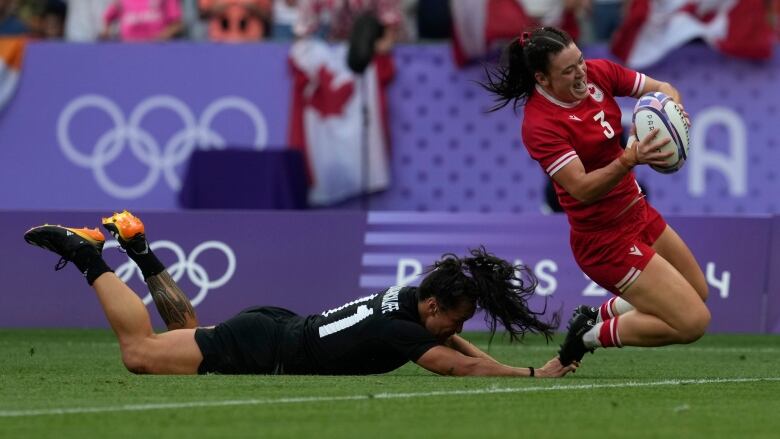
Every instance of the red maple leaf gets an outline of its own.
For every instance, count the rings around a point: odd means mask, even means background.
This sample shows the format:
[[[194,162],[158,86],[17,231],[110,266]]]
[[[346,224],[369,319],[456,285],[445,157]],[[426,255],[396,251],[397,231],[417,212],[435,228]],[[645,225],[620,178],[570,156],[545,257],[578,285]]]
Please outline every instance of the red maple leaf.
[[[309,98],[306,103],[319,112],[322,117],[337,116],[343,114],[344,108],[354,92],[354,84],[352,81],[346,82],[335,89],[333,84],[334,76],[335,75],[322,66],[318,73],[319,84],[315,91]]]

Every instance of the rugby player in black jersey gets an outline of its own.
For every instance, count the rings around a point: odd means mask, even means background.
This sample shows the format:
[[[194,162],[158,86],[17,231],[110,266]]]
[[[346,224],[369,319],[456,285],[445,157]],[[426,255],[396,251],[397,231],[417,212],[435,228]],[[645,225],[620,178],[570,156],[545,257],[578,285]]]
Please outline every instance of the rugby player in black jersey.
[[[560,377],[576,369],[577,363],[564,367],[556,356],[540,368],[510,366],[501,363],[459,336],[465,322],[479,309],[484,311],[492,335],[500,324],[515,341],[528,332],[544,334],[548,339],[558,324],[558,315],[547,323],[527,307],[527,300],[533,293],[537,281],[528,271],[489,254],[482,248],[474,250],[465,259],[447,254],[433,265],[418,287],[392,287],[380,293],[361,298],[317,315],[301,316],[282,308],[262,307],[247,309],[230,319],[213,327],[198,327],[197,319],[189,302],[148,246],[143,223],[128,211],[103,219],[103,224],[140,268],[158,309],[170,331],[155,335],[146,307],[138,296],[112,272],[100,255],[106,238],[98,229],[79,229],[48,225],[32,228],[25,235],[26,242],[56,252],[62,258],[55,268],[60,269],[69,261],[76,265],[96,292],[108,320],[119,341],[123,364],[133,373],[169,374],[221,373],[226,374],[292,374],[359,375],[389,372],[411,361],[437,374],[463,376],[493,376]]]

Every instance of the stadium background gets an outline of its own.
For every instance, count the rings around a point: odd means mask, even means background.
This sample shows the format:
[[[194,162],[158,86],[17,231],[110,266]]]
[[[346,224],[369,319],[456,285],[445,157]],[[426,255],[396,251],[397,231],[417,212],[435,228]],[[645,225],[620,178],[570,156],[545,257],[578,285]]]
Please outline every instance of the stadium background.
[[[565,312],[578,303],[600,304],[608,295],[580,273],[570,255],[565,217],[550,214],[545,202],[545,176],[527,156],[518,134],[521,115],[508,110],[486,115],[491,99],[474,83],[484,75],[479,64],[456,66],[449,41],[397,45],[392,52],[397,74],[388,88],[391,181],[385,190],[332,205],[305,209],[307,183],[301,155],[289,148],[293,83],[289,69],[290,42],[219,44],[204,42],[74,44],[58,41],[0,40],[0,280],[0,437],[420,437],[582,437],[776,437],[780,316],[780,225],[777,170],[778,55],[757,63],[724,56],[720,45],[697,42],[665,54],[661,61],[639,70],[679,86],[694,124],[692,157],[681,172],[669,177],[638,168],[638,174],[652,201],[691,246],[707,276],[713,320],[709,333],[692,345],[604,350],[586,357],[581,369],[562,380],[438,377],[411,363],[387,375],[359,377],[241,376],[160,377],[130,374],[122,365],[119,348],[94,297],[74,269],[53,273],[56,258],[24,243],[20,235],[31,225],[50,222],[93,227],[109,212],[129,207],[146,221],[153,248],[190,297],[203,324],[214,324],[248,305],[272,304],[315,313],[392,284],[414,283],[425,265],[445,252],[460,253],[480,243],[499,255],[532,268],[541,281],[532,305]],[[500,336],[489,342],[479,318],[467,325],[467,338],[505,364],[541,366],[554,354],[562,334],[550,342],[534,335],[515,345]],[[634,0],[631,5],[675,5],[687,19],[692,4],[717,8],[738,5],[761,21],[761,6],[770,6],[776,23],[780,5],[777,0]],[[149,303],[146,288],[133,264],[109,242],[105,254],[109,264]],[[485,4],[518,7],[520,0],[420,0],[419,6],[439,5],[427,18],[438,17],[448,3],[471,11]],[[742,23],[748,50],[757,50],[759,27]],[[664,53],[668,47],[646,42],[628,58]],[[672,38],[687,37],[696,26],[674,26],[662,20]],[[583,44],[587,56],[611,56],[605,44]],[[515,16],[494,13],[485,24],[516,23]],[[69,6],[97,5],[110,0],[69,0]],[[337,98],[343,89],[334,83],[323,92]],[[627,126],[633,101],[621,101]],[[60,0],[21,0],[20,4],[55,4]],[[196,0],[182,0],[193,19]],[[620,1],[593,1],[596,5],[619,6]],[[165,327],[150,306],[155,327]]]
[[[34,42],[27,45],[18,89],[0,118],[0,187],[2,231],[17,257],[0,266],[11,290],[38,290],[37,296],[2,295],[0,309],[4,326],[106,326],[96,303],[85,293],[78,276],[40,274],[48,262],[16,236],[29,225],[49,221],[95,226],[101,214],[128,207],[148,219],[151,239],[174,242],[177,248],[160,251],[167,265],[179,262],[177,276],[192,298],[203,293],[196,310],[211,324],[225,318],[244,305],[273,304],[316,313],[351,297],[397,283],[414,283],[414,275],[443,252],[463,253],[468,247],[483,244],[501,256],[526,263],[541,275],[541,287],[552,311],[581,302],[598,303],[607,294],[584,279],[569,255],[565,219],[545,215],[545,177],[524,151],[519,135],[519,116],[508,110],[486,115],[491,99],[474,83],[483,75],[481,66],[455,67],[448,44],[404,45],[393,51],[398,73],[389,90],[392,183],[384,192],[325,208],[284,213],[284,220],[301,226],[277,228],[279,214],[181,209],[177,196],[186,179],[188,156],[218,140],[230,150],[286,151],[292,81],[286,66],[289,44],[219,46],[206,43],[178,43],[171,45],[93,45]],[[679,86],[694,125],[691,159],[681,172],[667,177],[642,168],[637,171],[653,202],[674,224],[680,223],[713,288],[714,331],[773,332],[780,330],[780,302],[777,298],[778,216],[776,163],[780,154],[774,134],[780,97],[778,58],[762,63],[734,60],[701,45],[682,48],[645,72]],[[286,183],[302,185],[300,168],[262,173],[246,166],[214,164],[199,185],[223,190],[224,197],[252,197],[252,185],[265,192]],[[213,246],[192,254],[199,243],[218,240],[236,253],[235,270],[228,274],[226,256]],[[135,131],[148,136],[135,150],[129,140],[111,137],[135,123]],[[138,293],[146,291],[138,275],[128,270],[123,273]],[[385,224],[376,222],[383,212],[409,212]],[[588,56],[610,56],[602,45],[585,48]],[[188,143],[180,139],[200,130],[203,140]],[[235,174],[247,173],[249,183],[237,184]],[[623,102],[628,124],[633,103]],[[107,251],[116,267],[126,262]]]

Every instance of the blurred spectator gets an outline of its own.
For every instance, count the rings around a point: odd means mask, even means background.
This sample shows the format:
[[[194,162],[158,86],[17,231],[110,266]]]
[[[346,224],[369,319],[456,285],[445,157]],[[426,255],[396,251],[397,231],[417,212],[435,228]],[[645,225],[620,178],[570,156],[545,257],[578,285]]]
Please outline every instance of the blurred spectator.
[[[224,42],[239,42],[256,41],[267,37],[271,14],[271,0],[200,0],[199,4],[202,17],[208,20],[208,34],[210,40]]]
[[[69,41],[80,42],[89,42],[96,41],[100,36],[103,29],[103,14],[114,0],[70,0],[68,4],[68,9],[65,22],[65,39]]]
[[[463,66],[496,53],[496,48],[517,37],[524,31],[541,26],[552,26],[565,30],[575,41],[580,37],[579,17],[584,16],[590,6],[590,0],[485,0],[481,1],[467,0],[449,0],[452,19],[452,43],[454,60],[458,66]]]
[[[601,42],[610,40],[614,32],[620,25],[622,18],[625,0],[592,0],[592,5],[590,17],[593,34],[593,38],[597,41]]]
[[[452,17],[449,4],[449,0],[423,0],[419,2],[417,10],[417,30],[419,39],[447,39],[451,37],[452,33]]]
[[[109,5],[104,15],[104,28],[101,34],[101,38],[106,39],[110,38],[112,34],[111,27],[114,23],[118,23],[120,40],[131,42],[158,41],[170,40],[182,31],[182,15],[179,0],[116,0]]]
[[[183,31],[184,37],[190,40],[198,41],[207,40],[207,27],[205,21],[202,19],[199,7],[199,0],[182,0],[182,20],[184,29]]]
[[[382,38],[377,44],[377,53],[386,53],[400,36],[402,23],[401,0],[298,0],[299,8],[299,14],[298,21],[294,28],[294,32],[297,37],[306,37],[315,34],[323,23],[329,22],[328,38],[337,41],[345,41],[349,39],[352,31],[354,22],[362,15],[367,12],[372,12],[384,27],[384,34]]]
[[[767,0],[770,18],[770,22],[774,31],[775,39],[776,41],[780,41],[780,0]]]
[[[298,0],[274,0],[273,9],[273,19],[272,36],[276,39],[288,40],[294,38],[293,28],[298,19],[298,10],[297,6]]]
[[[402,13],[402,18],[400,34],[403,35],[403,40],[409,42],[415,41],[418,39],[417,34],[417,11],[419,0],[400,0]]]
[[[17,0],[0,0],[0,35],[23,35],[29,33],[29,27],[18,17],[18,8],[19,4]]]
[[[46,0],[43,9],[40,14],[38,22],[39,25],[35,35],[45,39],[62,39],[64,35],[65,21],[67,14],[67,5],[61,0]]]
[[[592,0],[520,0],[527,14],[541,25],[558,27],[568,32],[574,40],[578,40],[580,36],[580,32],[578,18],[584,14],[590,9]]]

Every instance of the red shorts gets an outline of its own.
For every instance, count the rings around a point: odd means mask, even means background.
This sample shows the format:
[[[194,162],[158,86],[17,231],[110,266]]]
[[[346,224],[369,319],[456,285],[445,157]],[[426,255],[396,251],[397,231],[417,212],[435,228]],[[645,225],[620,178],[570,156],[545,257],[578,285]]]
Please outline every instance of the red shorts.
[[[570,240],[574,258],[584,273],[592,280],[615,295],[621,295],[639,276],[655,253],[651,246],[666,228],[666,223],[662,216],[642,198],[617,219],[616,224],[602,230],[586,232],[571,231]]]

